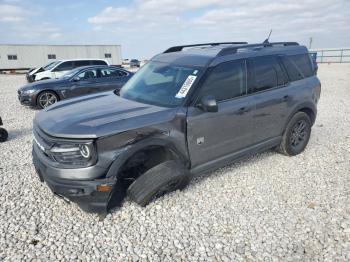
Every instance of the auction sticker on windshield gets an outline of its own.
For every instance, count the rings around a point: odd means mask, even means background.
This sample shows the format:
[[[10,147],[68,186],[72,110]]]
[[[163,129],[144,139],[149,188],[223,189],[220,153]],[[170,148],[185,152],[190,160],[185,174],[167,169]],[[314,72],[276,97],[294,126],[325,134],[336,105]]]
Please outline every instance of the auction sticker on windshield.
[[[178,92],[175,97],[178,98],[182,98],[186,97],[187,94],[189,90],[193,84],[197,77],[198,76],[190,75],[189,75]]]

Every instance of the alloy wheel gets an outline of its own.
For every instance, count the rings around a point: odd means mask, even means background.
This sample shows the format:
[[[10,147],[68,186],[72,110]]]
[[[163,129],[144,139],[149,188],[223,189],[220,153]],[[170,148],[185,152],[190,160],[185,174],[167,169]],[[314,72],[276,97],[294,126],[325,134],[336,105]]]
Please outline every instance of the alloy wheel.
[[[307,136],[307,124],[305,120],[299,120],[292,129],[290,139],[290,143],[291,147],[296,148],[302,145],[306,142]]]
[[[45,108],[57,102],[57,98],[55,94],[46,92],[45,92],[41,94],[38,100],[41,108]]]

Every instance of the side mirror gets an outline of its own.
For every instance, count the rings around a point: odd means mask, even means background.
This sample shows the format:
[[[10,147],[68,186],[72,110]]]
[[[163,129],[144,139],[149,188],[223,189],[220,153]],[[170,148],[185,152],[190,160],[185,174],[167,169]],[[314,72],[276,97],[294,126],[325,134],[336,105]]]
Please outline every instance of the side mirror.
[[[218,106],[215,97],[211,95],[208,95],[201,98],[200,102],[201,103],[197,106],[204,111],[209,112],[218,112]]]
[[[75,82],[76,82],[80,81],[80,77],[78,76],[74,76],[76,77],[73,77],[72,81]]]

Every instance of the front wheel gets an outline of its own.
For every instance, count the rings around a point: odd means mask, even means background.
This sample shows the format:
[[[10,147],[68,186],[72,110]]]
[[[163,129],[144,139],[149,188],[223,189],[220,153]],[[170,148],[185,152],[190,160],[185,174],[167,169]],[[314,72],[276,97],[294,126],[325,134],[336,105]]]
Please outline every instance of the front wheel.
[[[37,102],[37,106],[41,109],[45,108],[55,103],[60,100],[59,99],[58,97],[54,92],[50,91],[43,91],[38,95]]]
[[[162,163],[150,169],[143,174],[134,181],[129,187],[127,191],[128,195],[133,201],[142,206],[146,206],[147,204],[160,197],[166,194],[176,190],[181,190],[186,187],[189,182],[190,177],[189,175],[189,171],[180,163],[177,161],[171,160]]]
[[[2,128],[0,128],[0,142],[5,142],[7,140],[8,136],[8,131],[7,133],[6,129]]]
[[[311,121],[309,117],[306,113],[302,112],[297,112],[292,118],[289,122],[287,126],[283,135],[281,143],[278,149],[278,151],[285,155],[292,156],[296,155],[302,152],[306,147],[308,143],[310,137],[311,131]]]

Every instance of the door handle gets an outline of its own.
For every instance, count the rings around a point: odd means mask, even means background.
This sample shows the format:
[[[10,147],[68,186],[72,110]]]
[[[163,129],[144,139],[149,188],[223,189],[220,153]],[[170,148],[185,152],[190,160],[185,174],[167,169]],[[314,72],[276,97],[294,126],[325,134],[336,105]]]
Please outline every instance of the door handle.
[[[290,96],[289,95],[285,95],[284,97],[283,95],[282,101],[285,102],[286,102],[290,100]]]
[[[241,115],[249,111],[249,108],[245,107],[241,107],[241,109],[240,107],[236,113],[237,115]]]

